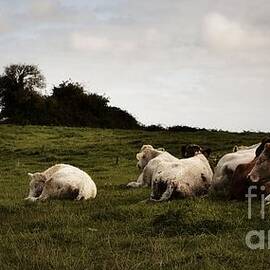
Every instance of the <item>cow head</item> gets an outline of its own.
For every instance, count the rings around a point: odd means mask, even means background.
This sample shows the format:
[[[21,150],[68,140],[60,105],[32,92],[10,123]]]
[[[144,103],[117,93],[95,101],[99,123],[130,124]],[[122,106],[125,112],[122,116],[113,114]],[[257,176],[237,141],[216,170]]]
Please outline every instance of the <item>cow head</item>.
[[[41,194],[43,190],[46,180],[46,178],[43,173],[37,173],[31,174],[33,173],[28,173],[29,178],[30,176],[29,192],[29,196],[27,197],[39,197]]]
[[[255,165],[249,174],[248,177],[252,182],[257,182],[261,181],[264,182],[268,180],[270,180],[270,143],[266,143],[264,146],[262,153],[258,156],[256,161]]]
[[[262,139],[261,144],[257,147],[256,152],[256,157],[259,157],[263,151],[265,147],[266,144],[269,143],[270,143],[270,139],[269,137],[265,137],[267,138]]]
[[[161,150],[157,149],[159,150],[154,149],[151,145],[144,145],[141,149],[141,150],[136,156],[137,161],[138,159],[137,166],[140,170],[143,170],[146,165],[147,165],[150,160],[156,157],[165,150],[163,149]]]
[[[192,157],[200,153],[204,154],[206,158],[210,158],[209,157],[211,153],[211,149],[209,148],[203,148],[198,145],[194,144],[188,144],[184,146],[183,145],[181,149],[182,155],[183,158],[187,158]]]

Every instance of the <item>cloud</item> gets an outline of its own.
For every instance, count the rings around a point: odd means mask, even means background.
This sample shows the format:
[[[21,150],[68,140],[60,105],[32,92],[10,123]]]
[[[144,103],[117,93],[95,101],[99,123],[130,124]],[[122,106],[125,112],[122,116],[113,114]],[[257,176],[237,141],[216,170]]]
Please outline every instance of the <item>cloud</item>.
[[[30,6],[30,11],[31,11],[33,15],[40,16],[45,16],[49,14],[55,13],[58,10],[59,2],[54,0],[44,0],[40,1],[32,0]]]
[[[145,27],[145,30],[139,27],[113,26],[110,25],[106,27],[97,28],[100,30],[79,31],[75,31],[70,34],[71,47],[77,50],[87,51],[108,52],[129,52],[137,53],[141,49],[162,47],[167,42],[162,39],[161,33],[154,28],[149,27]],[[138,40],[138,35],[140,37]]]
[[[105,38],[101,38],[83,34],[84,33],[78,33],[76,32],[71,35],[71,41],[72,45],[75,49],[82,50],[106,50],[111,48],[112,46],[112,42]]]
[[[102,37],[96,36],[92,34],[80,32],[75,32],[71,34],[71,44],[74,49],[85,51],[100,51],[104,52],[105,51],[119,50],[128,51],[132,50],[135,48],[135,44],[133,42],[129,41],[121,40],[117,40],[111,39],[107,37]]]
[[[0,33],[5,33],[11,30],[12,28],[12,27],[9,21],[3,17],[0,17]]]
[[[268,107],[270,79],[268,75],[270,66],[270,20],[268,15],[270,11],[270,0],[231,0],[225,1],[207,0],[203,1],[189,0],[173,0],[169,1],[159,0],[140,1],[132,0],[80,0],[76,1],[70,0],[14,0],[2,2],[0,14],[0,53],[2,66],[18,62],[38,63],[43,70],[49,85],[56,84],[68,78],[84,83],[90,89],[100,89],[111,97],[112,104],[126,109],[138,117],[144,123],[182,124],[233,129],[269,129],[266,122],[260,122]],[[253,119],[245,116],[253,114]]]
[[[253,28],[248,25],[241,24],[241,23],[228,18],[218,13],[212,13],[207,15],[204,19],[203,30],[203,38],[208,47],[221,51],[244,50],[252,49],[265,48],[270,46],[270,37],[269,33],[265,33]]]
[[[13,21],[14,21],[12,17],[12,10],[4,5],[2,5],[0,11],[0,33],[6,33],[12,31],[14,27]]]

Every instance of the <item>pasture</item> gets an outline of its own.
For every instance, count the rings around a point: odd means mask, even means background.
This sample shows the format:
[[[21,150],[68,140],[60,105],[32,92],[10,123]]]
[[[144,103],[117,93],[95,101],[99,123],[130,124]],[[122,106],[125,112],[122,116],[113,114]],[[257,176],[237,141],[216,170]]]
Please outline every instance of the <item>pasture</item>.
[[[212,148],[211,164],[215,165],[219,157],[232,149],[235,144],[249,145],[260,141],[264,134],[246,133],[241,134],[222,132],[173,133],[165,132],[154,132],[52,127],[0,125],[0,269],[129,269],[267,269],[270,265],[269,250],[249,250],[245,243],[246,233],[251,230],[263,230],[267,232],[270,228],[270,209],[266,213],[266,220],[260,220],[260,202],[253,200],[253,219],[247,220],[247,202],[223,201],[219,199],[199,198],[173,201],[158,204],[140,202],[149,197],[150,192],[149,188],[127,189],[122,185],[138,177],[135,155],[143,144],[151,144],[157,147],[162,147],[179,157],[181,144],[195,143]],[[82,169],[91,175],[98,188],[97,199],[85,202],[63,201],[50,201],[43,203],[32,204],[23,200],[28,194],[28,172],[41,171],[56,163],[69,163]]]

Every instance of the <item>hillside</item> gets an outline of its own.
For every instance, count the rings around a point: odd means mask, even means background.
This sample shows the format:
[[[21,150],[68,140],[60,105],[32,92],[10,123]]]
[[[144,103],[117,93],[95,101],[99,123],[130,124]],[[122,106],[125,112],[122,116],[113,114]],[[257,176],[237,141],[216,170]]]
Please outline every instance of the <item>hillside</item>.
[[[112,130],[81,128],[0,125],[0,179],[1,183],[0,196],[0,269],[167,269],[262,269],[270,266],[269,250],[250,251],[245,244],[246,233],[251,230],[269,230],[270,215],[266,213],[266,220],[260,220],[259,214],[260,206],[259,202],[254,203],[254,219],[247,220],[247,202],[228,202],[206,198],[202,198],[172,201],[168,203],[156,204],[140,202],[149,196],[149,189],[127,189],[122,185],[137,177],[135,154],[143,144],[152,144],[157,147],[163,147],[174,155],[180,156],[180,146],[187,143],[195,143],[212,148],[211,164],[215,165],[217,160],[225,153],[230,151],[235,144],[249,145],[260,141],[264,134],[245,133],[245,134],[209,132],[183,133]],[[89,173],[98,186],[98,195],[95,200],[86,202],[56,201],[34,204],[27,203],[22,200],[28,193],[28,172],[42,171],[51,165],[60,162],[75,165]]]

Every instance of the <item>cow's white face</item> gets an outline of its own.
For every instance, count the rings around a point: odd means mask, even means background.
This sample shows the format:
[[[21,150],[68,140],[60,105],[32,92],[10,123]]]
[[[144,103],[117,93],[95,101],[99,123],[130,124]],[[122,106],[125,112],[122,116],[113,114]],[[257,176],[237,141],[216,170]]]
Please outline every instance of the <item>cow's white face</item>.
[[[149,149],[145,149],[144,151],[137,154],[136,157],[138,161],[137,163],[137,167],[141,170],[143,170],[150,160],[153,159],[152,151]]]
[[[30,176],[29,192],[29,196],[27,197],[39,197],[41,194],[43,190],[45,183],[46,179],[44,175],[41,173],[33,173],[35,174],[28,173],[29,178]]]
[[[261,181],[270,180],[270,143],[266,143],[263,151],[256,161],[255,165],[252,170],[248,176],[251,181],[254,182],[259,182],[261,179]]]

